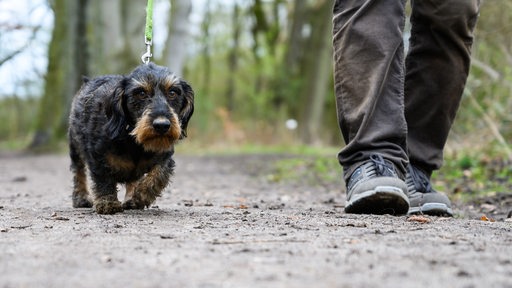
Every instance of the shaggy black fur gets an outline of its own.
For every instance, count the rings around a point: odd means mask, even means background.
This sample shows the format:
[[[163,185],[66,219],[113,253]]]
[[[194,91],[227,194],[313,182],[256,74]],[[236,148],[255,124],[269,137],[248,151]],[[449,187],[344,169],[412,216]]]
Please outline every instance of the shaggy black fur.
[[[112,214],[127,209],[143,209],[153,203],[168,183],[174,168],[173,154],[175,142],[186,137],[187,124],[194,110],[194,92],[187,83],[173,74],[166,68],[151,63],[140,65],[128,76],[114,75],[101,76],[93,79],[84,79],[84,83],[73,100],[69,124],[69,140],[71,163],[71,168],[74,174],[73,207],[95,207],[97,214]],[[124,204],[120,203],[117,198],[117,183],[126,183],[126,194]],[[93,202],[89,196],[86,178],[87,169],[92,180]]]

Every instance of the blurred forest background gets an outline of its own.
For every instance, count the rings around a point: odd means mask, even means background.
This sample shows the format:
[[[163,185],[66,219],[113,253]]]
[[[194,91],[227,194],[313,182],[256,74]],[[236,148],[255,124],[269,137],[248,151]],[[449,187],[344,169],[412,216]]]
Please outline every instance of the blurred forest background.
[[[169,67],[188,81],[196,92],[196,110],[189,126],[187,144],[200,148],[218,145],[231,146],[250,144],[257,145],[275,145],[342,146],[336,118],[332,78],[331,16],[333,0],[193,0],[155,0],[154,25],[154,62]],[[67,120],[71,99],[81,84],[81,75],[126,74],[141,62],[140,57],[144,52],[145,0],[58,0],[24,1],[0,0],[0,136],[0,149],[54,150],[65,147]],[[448,154],[468,149],[482,155],[496,155],[504,159],[512,159],[509,141],[512,133],[512,0],[485,0],[482,4],[473,51],[471,71],[458,115],[447,149]],[[284,125],[290,118],[297,121],[297,129]]]

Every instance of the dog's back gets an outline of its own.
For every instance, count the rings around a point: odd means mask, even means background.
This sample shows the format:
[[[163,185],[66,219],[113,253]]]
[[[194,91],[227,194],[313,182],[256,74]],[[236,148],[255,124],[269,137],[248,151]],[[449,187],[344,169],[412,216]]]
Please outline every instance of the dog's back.
[[[86,120],[90,117],[85,117],[84,113],[93,113],[96,115],[104,115],[104,113],[99,113],[104,109],[103,104],[107,98],[112,96],[114,91],[123,77],[119,75],[107,75],[91,79],[85,78],[83,84],[74,97],[71,112],[70,123],[70,127],[77,126],[72,123],[75,120]]]

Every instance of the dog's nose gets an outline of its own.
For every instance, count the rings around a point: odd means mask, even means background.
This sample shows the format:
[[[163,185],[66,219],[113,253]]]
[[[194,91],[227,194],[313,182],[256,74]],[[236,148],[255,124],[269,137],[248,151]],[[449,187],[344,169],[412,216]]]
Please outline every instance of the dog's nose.
[[[165,134],[169,129],[171,125],[170,121],[168,119],[159,117],[153,121],[152,125],[155,131],[160,134]]]

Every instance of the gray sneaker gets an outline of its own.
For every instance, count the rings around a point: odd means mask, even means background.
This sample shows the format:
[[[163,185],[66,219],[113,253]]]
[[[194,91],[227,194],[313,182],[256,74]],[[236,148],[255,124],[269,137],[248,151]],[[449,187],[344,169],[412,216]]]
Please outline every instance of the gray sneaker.
[[[408,214],[424,214],[438,216],[453,216],[453,212],[451,207],[451,203],[446,195],[435,190],[432,187],[429,179],[424,172],[410,164],[408,167],[408,172],[406,178],[406,182],[408,190],[408,195],[410,203]]]
[[[384,214],[401,215],[406,214],[409,208],[409,201],[405,192],[407,188],[405,182],[398,177],[393,164],[386,160],[380,155],[376,154],[372,154],[369,160],[358,167],[352,174],[347,182],[347,200],[345,208],[345,213],[366,214]]]

